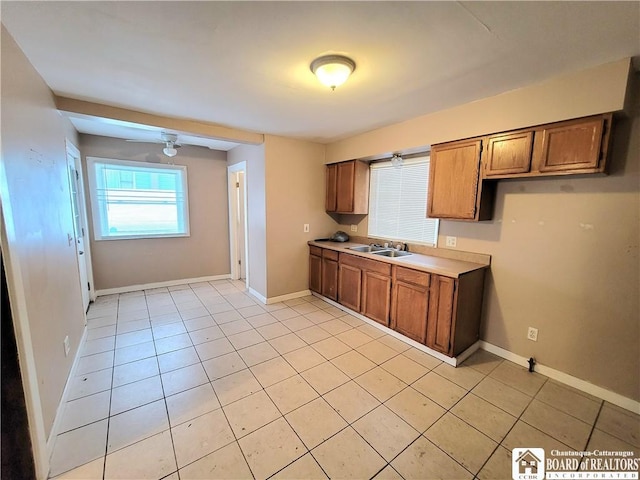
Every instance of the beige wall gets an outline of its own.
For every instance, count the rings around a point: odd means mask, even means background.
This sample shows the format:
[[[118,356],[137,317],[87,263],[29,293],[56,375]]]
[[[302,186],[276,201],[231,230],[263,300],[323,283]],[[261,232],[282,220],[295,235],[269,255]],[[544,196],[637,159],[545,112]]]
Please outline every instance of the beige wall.
[[[249,287],[264,297],[267,298],[267,267],[266,232],[266,207],[265,184],[265,145],[241,145],[229,151],[227,157],[229,166],[244,161],[246,165],[247,219],[248,269],[248,275]]]
[[[265,135],[267,214],[267,286],[268,298],[279,296],[308,289],[308,248],[306,242],[315,238],[327,237],[337,229],[337,224],[325,211],[325,150],[324,145],[310,142],[269,135]],[[311,226],[308,233],[303,232],[303,226],[306,222]]]
[[[640,121],[636,102],[632,120],[618,119],[615,130],[610,175],[499,181],[493,221],[477,223],[441,221],[439,244],[443,246],[445,235],[456,236],[458,250],[492,254],[491,272],[487,279],[481,339],[525,357],[535,356],[540,363],[640,401],[640,313],[639,227]],[[459,138],[622,108],[624,104],[629,63],[622,61],[555,80],[385,128],[327,146],[328,160],[362,157]],[[539,327],[538,342],[526,341],[527,326]],[[358,235],[366,235],[367,222],[365,218],[359,222]]]
[[[2,245],[4,253],[19,270],[23,281],[22,285],[14,284],[11,274],[8,279],[15,321],[25,320],[30,330],[45,433],[49,435],[68,375],[84,329],[84,320],[76,255],[74,242],[68,242],[67,235],[73,235],[74,229],[72,219],[65,147],[65,136],[77,144],[73,128],[56,111],[51,92],[10,36],[2,26],[1,51],[1,65],[2,163],[7,189],[3,188],[0,196],[8,243]],[[68,357],[64,355],[63,342],[66,335],[70,338],[71,350]],[[16,310],[18,303],[26,305],[26,319]],[[25,358],[21,362],[24,374]]]
[[[95,288],[99,290],[175,280],[230,274],[229,251],[227,180],[226,165],[226,152],[216,151],[201,147],[183,146],[172,160],[177,165],[185,165],[187,169],[189,201],[190,237],[149,239],[93,241],[91,210],[87,209],[89,216],[92,260]],[[168,157],[158,153],[161,147],[150,144],[128,142],[118,139],[82,134],[80,146],[86,175],[86,156],[167,163]]]

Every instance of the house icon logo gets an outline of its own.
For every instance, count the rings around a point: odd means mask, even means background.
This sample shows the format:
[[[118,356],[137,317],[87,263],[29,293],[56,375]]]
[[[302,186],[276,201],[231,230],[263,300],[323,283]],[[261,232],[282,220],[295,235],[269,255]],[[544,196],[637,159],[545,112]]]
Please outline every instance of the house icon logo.
[[[512,450],[512,476],[513,480],[544,480],[545,476],[545,453],[543,448],[516,448]]]

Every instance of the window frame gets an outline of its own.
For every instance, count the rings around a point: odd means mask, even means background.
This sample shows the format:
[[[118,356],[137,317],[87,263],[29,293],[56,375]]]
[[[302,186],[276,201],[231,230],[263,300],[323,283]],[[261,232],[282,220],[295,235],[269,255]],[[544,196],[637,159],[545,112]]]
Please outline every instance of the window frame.
[[[138,239],[179,238],[190,237],[189,203],[187,169],[186,165],[179,165],[127,160],[99,157],[86,156],[86,162],[91,213],[92,219],[93,241],[129,240]],[[129,167],[135,170],[137,169],[179,172],[183,201],[176,200],[178,219],[182,218],[183,231],[176,233],[117,235],[104,235],[107,219],[105,211],[106,203],[98,199],[97,172],[97,164]],[[168,190],[179,194],[177,189]],[[135,184],[135,171],[133,176]],[[181,209],[179,203],[182,203]]]
[[[392,168],[390,158],[370,163],[371,177],[369,191],[369,208],[368,215],[367,234],[369,238],[394,241],[419,245],[423,245],[435,248],[438,246],[439,228],[440,219],[436,218],[430,218],[427,214],[427,207],[429,183],[428,178],[430,171],[430,152],[424,152],[419,154],[415,154],[409,157],[404,157],[402,166],[398,168],[405,168],[405,166],[413,165],[423,163],[427,164],[427,177],[423,180],[426,186],[426,194],[424,202],[424,218],[433,221],[435,225],[433,229],[434,233],[433,243],[415,239],[409,238],[396,237],[392,235],[382,236],[378,232],[371,234],[371,227],[372,223],[371,220],[373,216],[371,210],[375,203],[373,200],[372,190],[373,182],[373,169]]]

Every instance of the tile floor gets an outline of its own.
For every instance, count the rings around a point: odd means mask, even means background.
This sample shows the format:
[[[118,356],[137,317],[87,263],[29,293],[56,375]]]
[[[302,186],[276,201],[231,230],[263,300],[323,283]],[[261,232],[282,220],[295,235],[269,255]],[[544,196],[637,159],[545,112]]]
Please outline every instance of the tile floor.
[[[479,350],[460,368],[451,367],[313,296],[264,306],[247,294],[242,283],[225,280],[101,297],[91,306],[88,316],[88,334],[72,384],[51,462],[52,478],[96,479],[331,478],[394,478],[510,479],[510,449],[524,446],[567,449],[602,448],[640,450],[640,419],[636,415]]]

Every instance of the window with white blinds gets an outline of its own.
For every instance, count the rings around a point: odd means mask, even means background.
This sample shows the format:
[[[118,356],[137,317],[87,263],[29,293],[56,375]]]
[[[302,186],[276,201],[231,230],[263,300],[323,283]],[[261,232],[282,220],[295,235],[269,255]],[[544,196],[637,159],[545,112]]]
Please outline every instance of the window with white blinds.
[[[87,157],[89,185],[92,209],[94,235],[96,240],[189,236],[187,173],[185,166],[172,165]]]
[[[404,160],[403,165],[398,168],[392,166],[390,161],[371,164],[368,228],[368,236],[384,239],[426,244],[435,246],[437,242],[438,229],[439,223],[438,219],[431,219],[426,217],[427,194],[429,179],[429,156]]]

